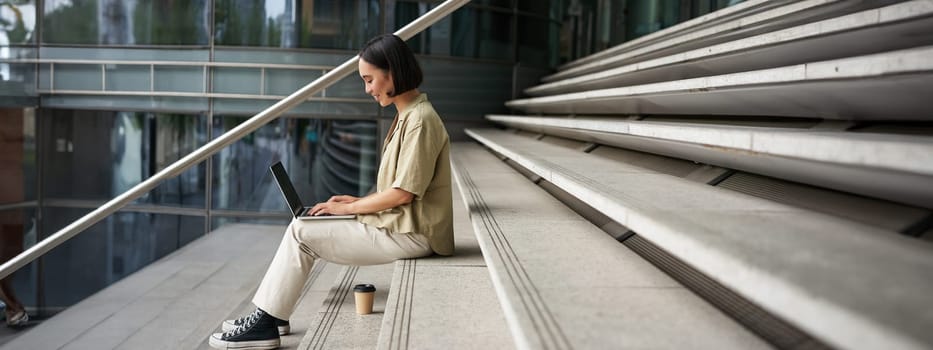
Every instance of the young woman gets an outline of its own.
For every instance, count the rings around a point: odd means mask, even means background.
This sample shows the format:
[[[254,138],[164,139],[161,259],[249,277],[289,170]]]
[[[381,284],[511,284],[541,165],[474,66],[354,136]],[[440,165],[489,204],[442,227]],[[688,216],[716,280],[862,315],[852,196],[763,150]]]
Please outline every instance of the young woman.
[[[367,92],[383,107],[394,104],[398,112],[385,140],[377,178],[377,192],[361,198],[341,194],[314,206],[311,215],[356,214],[356,219],[292,221],[252,301],[258,308],[250,315],[224,322],[223,333],[214,333],[208,342],[215,348],[270,349],[280,345],[280,336],[289,333],[288,321],[316,259],[347,265],[371,265],[388,263],[398,259],[415,258],[434,254],[451,255],[454,249],[449,138],[442,121],[427,98],[418,88],[422,81],[422,71],[412,52],[405,42],[395,35],[388,34],[373,38],[360,51],[359,72]]]

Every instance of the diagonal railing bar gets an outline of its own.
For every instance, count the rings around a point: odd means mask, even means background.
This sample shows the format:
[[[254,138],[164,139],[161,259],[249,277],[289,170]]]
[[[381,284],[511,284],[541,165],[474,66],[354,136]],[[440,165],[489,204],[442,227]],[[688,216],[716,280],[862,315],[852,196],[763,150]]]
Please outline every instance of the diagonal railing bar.
[[[4,278],[39,257],[153,189],[163,181],[178,175],[187,169],[207,159],[229,145],[278,117],[282,114],[308,99],[314,94],[338,81],[356,70],[359,57],[355,56],[331,71],[254,116],[242,124],[196,150],[86,215],[82,217],[0,266],[0,279]],[[447,0],[394,33],[406,41],[469,2],[471,0]]]

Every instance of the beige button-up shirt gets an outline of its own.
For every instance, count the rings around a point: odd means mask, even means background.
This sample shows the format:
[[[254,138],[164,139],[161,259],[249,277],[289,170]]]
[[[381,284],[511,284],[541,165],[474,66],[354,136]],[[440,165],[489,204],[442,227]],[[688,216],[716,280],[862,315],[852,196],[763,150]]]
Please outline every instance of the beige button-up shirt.
[[[392,188],[398,188],[414,194],[414,199],[410,203],[376,213],[357,215],[358,220],[365,224],[387,229],[391,233],[401,234],[408,233],[415,233],[427,235],[433,252],[442,255],[452,255],[454,250],[451,180],[451,171],[449,157],[449,136],[438,114],[427,99],[427,95],[422,93],[404,110],[400,111],[385,143],[377,177],[377,191],[382,191]]]

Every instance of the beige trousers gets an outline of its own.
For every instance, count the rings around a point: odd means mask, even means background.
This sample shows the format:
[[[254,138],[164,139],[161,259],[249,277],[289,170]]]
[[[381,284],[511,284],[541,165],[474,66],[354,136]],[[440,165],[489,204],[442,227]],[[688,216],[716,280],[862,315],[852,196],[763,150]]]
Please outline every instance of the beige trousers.
[[[353,219],[341,219],[337,220],[293,220],[287,229],[280,245],[253,299],[255,305],[275,317],[287,321],[293,312],[316,258],[343,265],[372,265],[388,263],[399,259],[423,257],[432,254],[427,237],[420,234],[390,234],[386,230],[363,224]]]

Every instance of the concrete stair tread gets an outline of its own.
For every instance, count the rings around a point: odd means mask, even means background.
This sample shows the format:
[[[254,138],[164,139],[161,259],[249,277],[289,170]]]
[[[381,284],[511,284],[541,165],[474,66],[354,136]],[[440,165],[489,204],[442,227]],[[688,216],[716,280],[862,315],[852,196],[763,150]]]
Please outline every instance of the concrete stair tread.
[[[868,196],[929,208],[933,200],[933,140],[930,136],[846,131],[852,124],[843,122],[815,124],[811,126],[773,127],[774,123],[757,126],[743,126],[697,122],[689,120],[673,121],[632,120],[615,117],[576,116],[570,117],[549,117],[489,115],[487,119],[510,127],[590,142],[691,160]]]
[[[746,126],[637,121],[614,118],[600,118],[576,117],[570,118],[498,115],[488,115],[488,120],[509,125],[534,126],[550,126],[562,128],[628,135],[709,146],[736,151],[746,151],[843,165],[886,169],[925,175],[933,175],[933,138],[927,136],[871,133],[861,133],[805,128],[756,127]]]
[[[908,313],[904,311],[933,303],[933,280],[926,278],[933,267],[933,247],[900,235],[837,218],[810,212],[574,151],[495,130],[467,130],[469,135],[578,198],[582,198],[599,211],[753,302],[834,346],[921,348],[933,341],[927,330],[933,321],[929,313]]]
[[[471,220],[490,270],[496,291],[518,348],[686,348],[768,348],[767,344],[587,221],[526,179],[481,147],[468,143],[456,143],[452,148],[457,183],[471,212]]]
[[[916,111],[933,109],[933,101],[924,97],[933,95],[933,87],[929,84],[933,71],[933,45],[868,55],[745,72],[540,97],[514,100],[505,103],[508,107],[530,113],[569,114],[692,114],[758,116],[778,116],[857,120],[869,118],[897,120],[923,120],[925,115]]]
[[[384,314],[394,264],[385,264],[369,266],[343,266],[324,301],[320,306],[297,348],[302,349],[350,349],[373,348],[377,345],[379,328]],[[372,313],[365,315],[356,314],[355,301],[353,287],[357,284],[373,284],[376,288]]]
[[[199,347],[230,313],[232,308],[251,298],[258,282],[267,267],[284,231],[284,226],[235,224],[224,226],[140,270],[46,320],[12,341],[4,344],[3,349],[154,348],[190,349]]]
[[[455,255],[448,257],[434,256],[425,258],[397,261],[379,339],[376,349],[508,349],[514,346],[508,331],[501,307],[496,297],[482,253],[474,234],[467,209],[463,206],[459,190],[456,186],[453,190],[454,212]]]

